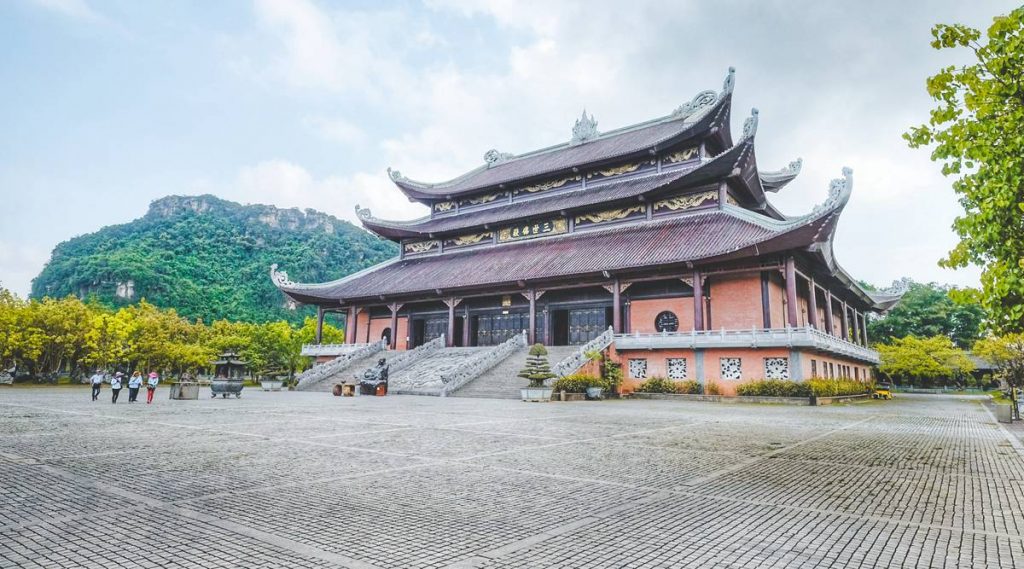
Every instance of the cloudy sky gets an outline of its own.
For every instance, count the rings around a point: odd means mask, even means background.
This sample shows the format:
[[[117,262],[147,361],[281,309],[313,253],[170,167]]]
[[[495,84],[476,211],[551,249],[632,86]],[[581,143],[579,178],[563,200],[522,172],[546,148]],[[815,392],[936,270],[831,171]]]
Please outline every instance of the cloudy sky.
[[[0,256],[0,283],[24,295],[57,242],[144,215],[150,201],[166,195],[207,193],[242,202],[317,209],[354,221],[354,204],[371,207],[378,217],[406,219],[424,211],[403,199],[385,175],[388,165],[415,179],[438,182],[480,165],[486,149],[517,153],[568,140],[573,121],[585,106],[606,130],[666,114],[702,89],[719,89],[729,66],[737,67],[734,133],[751,107],[759,107],[758,154],[761,169],[774,169],[802,156],[805,170],[775,201],[783,212],[800,215],[826,196],[828,183],[845,165],[854,168],[854,194],[838,229],[837,257],[853,275],[883,284],[903,276],[963,285],[977,284],[978,270],[948,271],[935,265],[955,241],[949,226],[959,209],[954,196],[926,151],[908,149],[899,134],[925,119],[931,104],[924,91],[925,78],[956,56],[929,48],[929,28],[938,21],[983,26],[1018,3],[1010,1],[646,1],[616,2],[427,0],[423,2],[276,0],[239,1],[7,0],[0,2]]]

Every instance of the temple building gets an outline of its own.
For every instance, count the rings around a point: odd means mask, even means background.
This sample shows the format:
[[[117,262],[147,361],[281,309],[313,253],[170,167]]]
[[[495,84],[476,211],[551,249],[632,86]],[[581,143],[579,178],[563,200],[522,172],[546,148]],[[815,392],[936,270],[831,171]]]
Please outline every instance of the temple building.
[[[317,306],[320,319],[331,311],[345,314],[348,342],[369,343],[384,340],[391,349],[408,350],[443,336],[448,346],[496,346],[525,330],[529,341],[552,346],[606,346],[623,364],[628,388],[652,376],[714,382],[727,394],[741,381],[764,378],[802,380],[813,376],[867,379],[879,356],[868,347],[867,314],[884,311],[898,301],[898,294],[868,292],[835,261],[833,239],[840,216],[852,193],[852,171],[846,167],[829,185],[823,202],[802,215],[785,216],[769,202],[769,194],[783,190],[801,171],[799,158],[778,171],[761,171],[756,160],[757,109],[753,110],[735,139],[730,126],[734,73],[731,68],[721,91],[703,91],[665,116],[603,133],[586,111],[574,124],[568,142],[517,155],[489,150],[481,166],[447,182],[417,182],[389,169],[394,184],[408,199],[428,206],[430,215],[410,221],[383,220],[356,206],[363,227],[401,245],[397,258],[329,283],[295,284],[276,266],[270,271],[276,285],[290,300]]]

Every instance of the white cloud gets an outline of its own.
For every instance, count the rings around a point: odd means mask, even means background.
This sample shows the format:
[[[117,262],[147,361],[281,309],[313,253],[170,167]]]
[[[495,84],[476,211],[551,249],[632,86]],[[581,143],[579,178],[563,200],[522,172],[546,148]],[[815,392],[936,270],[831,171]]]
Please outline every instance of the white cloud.
[[[91,22],[99,22],[104,19],[88,5],[85,0],[30,0],[35,4],[45,9],[76,19]]]
[[[367,142],[366,132],[358,125],[344,118],[340,117],[309,116],[303,119],[305,126],[327,140],[353,146]]]
[[[0,285],[13,291],[24,298],[31,291],[31,282],[40,272],[49,258],[49,252],[43,248],[35,245],[27,245],[0,240]]]

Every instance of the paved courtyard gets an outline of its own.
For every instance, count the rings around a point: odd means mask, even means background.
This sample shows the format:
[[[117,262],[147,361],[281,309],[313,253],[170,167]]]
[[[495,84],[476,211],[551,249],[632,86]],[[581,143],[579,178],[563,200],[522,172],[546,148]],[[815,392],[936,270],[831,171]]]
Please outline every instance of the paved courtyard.
[[[247,389],[240,400],[169,401],[163,388],[153,406],[126,403],[90,402],[87,390],[0,388],[0,567],[881,567],[1024,567],[1024,447],[997,425],[978,401],[905,396],[893,402],[819,408],[634,401],[529,404],[513,401],[402,396],[338,398],[322,393],[265,393]]]

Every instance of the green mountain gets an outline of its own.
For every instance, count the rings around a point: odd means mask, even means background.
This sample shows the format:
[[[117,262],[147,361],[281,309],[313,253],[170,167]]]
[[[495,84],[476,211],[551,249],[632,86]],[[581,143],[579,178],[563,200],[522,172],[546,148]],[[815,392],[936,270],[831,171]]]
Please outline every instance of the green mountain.
[[[276,262],[297,281],[320,282],[336,279],[397,255],[397,246],[349,223],[314,210],[282,209],[265,205],[242,205],[208,195],[198,196],[169,196],[153,202],[145,216],[127,224],[106,227],[59,244],[32,286],[32,297],[77,295],[81,298],[93,297],[114,307],[144,299],[157,306],[175,309],[188,318],[244,320],[257,322],[284,319],[297,322],[313,311],[308,307],[295,310],[269,280],[269,266]]]

